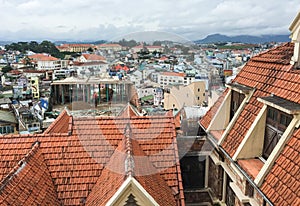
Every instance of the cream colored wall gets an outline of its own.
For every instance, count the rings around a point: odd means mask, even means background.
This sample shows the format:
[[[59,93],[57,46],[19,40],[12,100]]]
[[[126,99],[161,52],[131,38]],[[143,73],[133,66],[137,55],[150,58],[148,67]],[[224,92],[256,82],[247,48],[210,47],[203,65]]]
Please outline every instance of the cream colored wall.
[[[257,120],[254,121],[253,124],[246,135],[246,136],[237,151],[233,158],[234,160],[246,158],[253,158],[258,157],[262,155],[262,153],[264,142],[265,125],[266,119],[266,107],[263,107],[260,114],[257,116]]]
[[[200,81],[198,82],[194,82],[187,86],[180,85],[179,87],[174,86],[170,89],[170,93],[164,93],[164,109],[168,110],[171,109],[175,108],[180,109],[184,106],[201,106],[202,102],[205,101],[205,96],[203,96],[203,93],[205,93],[205,83],[204,81]],[[198,88],[200,88],[200,90],[198,93]],[[175,105],[175,107],[172,106]],[[198,99],[199,96],[199,101]]]

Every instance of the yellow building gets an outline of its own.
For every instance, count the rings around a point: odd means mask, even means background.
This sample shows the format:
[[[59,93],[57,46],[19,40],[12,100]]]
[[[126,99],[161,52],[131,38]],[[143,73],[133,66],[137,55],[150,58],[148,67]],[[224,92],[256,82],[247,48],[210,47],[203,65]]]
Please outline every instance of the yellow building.
[[[179,110],[180,109],[184,106],[201,106],[206,99],[206,82],[204,81],[198,81],[190,84],[186,86],[183,85],[171,86],[165,89],[164,98],[164,109],[166,110],[173,109],[175,108]]]

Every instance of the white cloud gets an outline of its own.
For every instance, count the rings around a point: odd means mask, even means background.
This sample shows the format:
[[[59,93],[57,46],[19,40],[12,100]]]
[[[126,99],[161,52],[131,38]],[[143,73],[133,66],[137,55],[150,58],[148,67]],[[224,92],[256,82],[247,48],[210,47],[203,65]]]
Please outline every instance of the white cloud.
[[[190,39],[199,39],[209,34],[216,33],[221,33],[230,35],[245,34],[252,34],[256,35],[265,34],[287,34],[289,25],[298,12],[300,8],[298,1],[294,0],[288,0],[284,1],[280,0],[245,0],[241,1],[231,0],[212,0],[208,1],[200,0],[171,1],[167,0],[147,0],[143,1],[133,0],[129,1],[113,0],[87,0],[83,1],[79,0],[0,0],[0,17],[1,21],[0,32],[0,39],[24,40],[31,39],[75,39],[79,40],[92,39],[96,40],[101,39],[109,39],[135,31],[155,30],[173,32]]]

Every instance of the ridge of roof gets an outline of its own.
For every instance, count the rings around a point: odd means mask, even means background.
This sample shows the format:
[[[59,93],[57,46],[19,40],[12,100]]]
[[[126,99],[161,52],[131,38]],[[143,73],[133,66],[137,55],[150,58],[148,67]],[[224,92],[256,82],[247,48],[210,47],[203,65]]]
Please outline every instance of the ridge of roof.
[[[126,176],[134,176],[134,164],[133,151],[131,138],[132,134],[129,122],[124,129],[125,145],[125,152],[126,156],[125,163],[125,172]]]
[[[147,155],[143,150],[131,132],[130,124],[127,124],[124,130],[124,136],[118,145],[102,172],[100,176],[87,199],[87,205],[105,205],[121,186],[126,179],[130,177],[136,179],[149,194],[161,205],[176,205],[174,191],[171,189],[155,167]],[[157,191],[161,191],[158,194]]]
[[[72,131],[72,122],[73,116],[70,115],[68,110],[66,107],[59,115],[55,120],[44,132],[44,134],[62,133],[71,133]]]
[[[117,116],[121,117],[130,118],[136,116],[141,116],[133,107],[128,101],[128,104],[121,110]]]

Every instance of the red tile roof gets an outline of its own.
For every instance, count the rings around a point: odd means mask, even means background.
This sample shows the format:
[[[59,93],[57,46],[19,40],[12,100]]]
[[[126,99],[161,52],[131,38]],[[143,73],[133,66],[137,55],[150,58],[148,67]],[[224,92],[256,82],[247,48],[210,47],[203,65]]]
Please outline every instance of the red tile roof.
[[[44,54],[36,54],[28,56],[29,58],[34,60],[37,61],[56,61],[59,59],[57,58],[56,58],[50,55]]]
[[[206,130],[209,126],[211,121],[221,105],[225,97],[229,90],[227,89],[226,89],[223,94],[222,94],[211,108],[206,112],[205,116],[204,116],[200,119],[200,123]]]
[[[126,133],[125,137],[118,145],[106,166],[88,198],[86,205],[94,205],[96,206],[105,205],[109,199],[113,196],[127,178],[133,176],[143,187],[155,200],[160,205],[177,205],[173,193],[174,193],[153,165],[153,164],[148,157],[141,148],[138,142],[134,140],[134,136],[129,136],[128,141],[126,138]],[[128,144],[131,144],[130,149],[132,152],[131,156],[134,166],[129,170],[131,171],[126,171],[126,167],[130,167],[126,163],[128,156]]]
[[[45,134],[58,133],[66,133],[71,132],[72,128],[72,116],[69,115],[67,111],[68,110],[63,110],[60,114],[55,120],[44,132]]]
[[[48,205],[59,206],[60,202],[58,199],[53,182],[46,164],[44,160],[42,152],[39,149],[39,144],[40,143],[36,142],[31,150],[19,161],[6,177],[1,180],[0,185],[0,205]]]
[[[109,162],[116,149],[124,137],[124,128],[129,123],[132,130],[132,136],[139,146],[141,152],[147,156],[150,162],[157,171],[161,178],[172,192],[174,200],[178,197],[183,201],[183,192],[176,139],[175,126],[173,117],[166,116],[148,117],[134,116],[126,117],[122,116],[116,117],[71,117],[64,111],[58,119],[44,134],[28,135],[12,135],[0,137],[0,182],[4,178],[31,149],[33,143],[38,140],[40,143],[39,151],[42,155],[53,182],[58,199],[62,205],[80,205],[86,202],[93,188],[101,176],[105,177],[108,167]],[[155,184],[160,184],[160,179],[154,184],[150,177],[148,186],[143,185],[143,179],[137,179],[148,191],[147,187],[152,187],[156,188]],[[170,194],[156,193],[162,197]],[[111,174],[110,178],[116,178],[115,174]],[[56,133],[61,129],[64,133]],[[20,185],[20,187],[26,187],[26,185]]]
[[[233,82],[250,87],[255,89],[254,93],[239,116],[221,145],[232,158],[244,138],[262,107],[263,103],[259,102],[257,98],[269,96],[272,94],[295,103],[300,103],[300,70],[294,69],[290,62],[294,47],[293,43],[287,43],[260,54],[252,58],[242,69]],[[300,177],[299,168],[300,161],[299,157],[300,139],[300,132],[297,128],[288,143],[283,150],[265,179],[261,188],[268,198],[276,205],[299,205],[300,189],[299,181]],[[200,123],[204,128],[208,127],[220,104],[219,100],[203,118]],[[245,161],[239,160],[238,162],[247,173],[254,178],[258,171],[253,170],[247,166]],[[261,164],[256,170],[260,170]],[[223,101],[221,96],[221,101]]]
[[[162,72],[161,75],[168,76],[173,76],[184,77],[187,75],[185,73],[181,73],[171,72]]]
[[[243,170],[247,172],[253,180],[254,180],[263,166],[265,164],[259,159],[242,159],[237,161],[239,165],[240,165]]]
[[[105,61],[106,60],[103,56],[92,54],[82,54],[82,55],[86,60],[93,61]]]
[[[284,149],[280,154],[268,175],[267,176],[261,188],[263,192],[267,195],[274,204],[275,205],[300,205],[300,143],[300,129],[297,129],[289,141]]]

